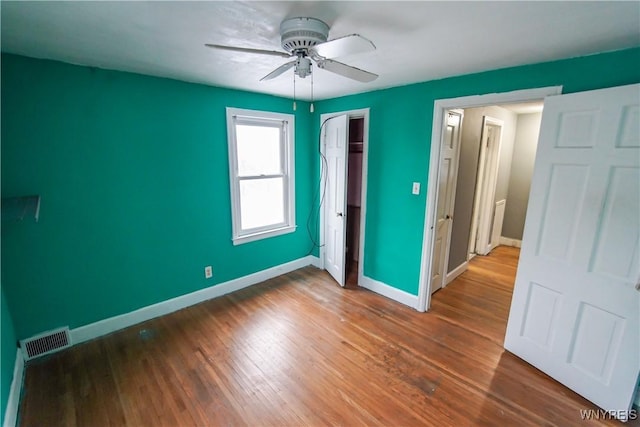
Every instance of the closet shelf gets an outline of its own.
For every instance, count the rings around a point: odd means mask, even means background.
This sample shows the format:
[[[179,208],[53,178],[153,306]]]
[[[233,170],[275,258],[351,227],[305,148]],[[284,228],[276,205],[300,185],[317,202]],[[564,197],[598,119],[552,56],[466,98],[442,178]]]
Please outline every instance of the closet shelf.
[[[363,153],[363,142],[359,141],[350,141],[349,144],[349,152]]]
[[[1,198],[1,211],[2,221],[22,221],[26,217],[33,217],[36,223],[37,221],[38,223],[41,197],[38,195],[31,196],[13,197]]]

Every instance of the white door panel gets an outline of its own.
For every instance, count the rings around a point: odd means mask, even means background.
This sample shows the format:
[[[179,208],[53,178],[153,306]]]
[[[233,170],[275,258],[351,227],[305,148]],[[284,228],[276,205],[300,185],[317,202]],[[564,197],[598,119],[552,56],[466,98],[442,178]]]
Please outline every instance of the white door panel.
[[[329,119],[324,125],[322,138],[327,169],[327,178],[325,200],[325,268],[342,287],[345,283],[346,220],[346,193],[347,161],[346,163],[348,144],[347,138],[348,132],[348,118],[346,114]]]
[[[496,215],[496,203],[495,196],[497,183],[502,133],[504,125],[503,121],[486,116],[483,116],[483,122],[481,144],[481,153],[479,163],[479,177],[476,188],[478,200],[477,204],[478,214],[478,227],[474,252],[481,255],[487,255],[497,246],[492,239],[493,233],[493,229],[492,224],[495,223]],[[500,233],[501,231],[502,219],[500,219]]]
[[[640,123],[638,118],[640,93],[640,84],[622,87],[546,98],[520,258],[504,347],[531,363],[604,409],[622,411],[630,409],[640,369],[640,293],[633,288],[640,274]],[[617,413],[623,420],[625,413]]]
[[[431,289],[432,293],[444,286],[447,272],[448,256],[452,226],[455,197],[455,191],[457,179],[457,168],[460,138],[460,130],[463,114],[461,110],[450,110],[445,113],[446,121],[444,127],[445,131],[443,135],[442,148],[442,156],[439,171],[438,192],[436,206],[435,238],[433,248],[431,283]]]

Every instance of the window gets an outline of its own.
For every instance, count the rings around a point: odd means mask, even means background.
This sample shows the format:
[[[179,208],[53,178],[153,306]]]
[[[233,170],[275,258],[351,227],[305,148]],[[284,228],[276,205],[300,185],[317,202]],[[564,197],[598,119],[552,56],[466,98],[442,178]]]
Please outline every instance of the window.
[[[294,162],[294,115],[227,108],[227,120],[232,210],[233,242],[239,244],[295,231]]]

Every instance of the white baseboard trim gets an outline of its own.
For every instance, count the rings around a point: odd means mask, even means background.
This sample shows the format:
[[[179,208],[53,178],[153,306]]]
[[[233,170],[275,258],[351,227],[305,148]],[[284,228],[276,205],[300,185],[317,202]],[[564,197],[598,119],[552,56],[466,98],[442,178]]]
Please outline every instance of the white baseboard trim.
[[[504,237],[501,236],[499,239],[499,244],[501,245],[510,246],[512,247],[521,248],[522,244],[521,240]]]
[[[5,411],[3,427],[14,427],[16,426],[20,400],[22,389],[23,388],[24,360],[21,349],[17,349],[16,359],[15,361],[13,377]]]
[[[109,318],[76,328],[71,330],[72,344],[78,344],[148,320],[197,304],[201,302],[227,294],[293,271],[311,265],[316,266],[320,264],[319,258],[311,255],[242,277],[214,285],[210,287],[135,310],[131,312]]]
[[[418,296],[403,291],[379,281],[370,278],[363,275],[359,280],[359,285],[367,289],[386,297],[415,309],[418,307]]]
[[[445,280],[445,286],[451,282],[456,278],[467,270],[469,265],[468,261],[465,261],[453,270],[446,275]]]
[[[315,267],[321,269],[323,268],[322,263],[319,257],[309,255],[303,259],[310,259],[311,261],[310,265],[314,266]]]

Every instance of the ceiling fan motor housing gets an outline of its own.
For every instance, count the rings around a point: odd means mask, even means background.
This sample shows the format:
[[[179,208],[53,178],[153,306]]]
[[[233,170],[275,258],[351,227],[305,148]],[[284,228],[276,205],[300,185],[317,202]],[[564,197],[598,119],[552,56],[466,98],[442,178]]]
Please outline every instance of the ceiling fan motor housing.
[[[299,17],[297,18],[291,18],[284,21],[280,24],[281,42],[282,48],[292,54],[300,51],[304,51],[316,45],[327,41],[329,29],[328,25],[319,19],[306,17]]]

